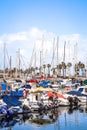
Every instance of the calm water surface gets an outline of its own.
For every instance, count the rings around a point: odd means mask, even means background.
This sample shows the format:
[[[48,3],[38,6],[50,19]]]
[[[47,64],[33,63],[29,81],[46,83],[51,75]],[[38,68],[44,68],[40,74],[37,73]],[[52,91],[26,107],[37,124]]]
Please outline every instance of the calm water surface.
[[[53,110],[41,113],[36,113],[38,112],[33,113],[33,115],[29,115],[27,114],[23,116],[24,115],[18,115],[18,116],[13,118],[13,119],[4,120],[0,119],[0,130],[75,130],[73,129],[78,130],[76,129],[81,130],[87,130],[87,112],[86,107],[81,107],[78,109],[73,109],[73,110],[66,107],[63,107]]]

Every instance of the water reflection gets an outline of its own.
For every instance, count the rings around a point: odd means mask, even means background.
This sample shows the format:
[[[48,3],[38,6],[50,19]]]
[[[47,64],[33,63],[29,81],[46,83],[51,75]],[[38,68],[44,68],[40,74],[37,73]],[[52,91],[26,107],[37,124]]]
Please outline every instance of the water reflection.
[[[46,124],[50,124],[56,121],[60,113],[59,109],[53,109],[49,111],[43,111],[38,113],[38,112],[33,113],[32,117],[28,120],[32,123],[40,124],[41,125]]]
[[[10,128],[8,129],[11,130],[11,127],[15,125],[18,121],[14,119],[6,119],[8,120],[2,119],[0,122],[0,129],[6,127]]]
[[[40,126],[45,125],[47,125],[54,124],[59,130],[61,126],[62,127],[63,124],[65,128],[66,128],[70,120],[70,118],[68,122],[68,118],[71,117],[68,115],[72,115],[70,116],[74,115],[72,114],[76,112],[75,117],[75,122],[78,122],[77,118],[78,119],[77,115],[78,117],[77,113],[78,115],[77,111],[79,111],[79,113],[87,113],[87,107],[85,106],[80,106],[79,108],[75,108],[74,106],[74,108],[66,107],[61,107],[47,111],[35,112],[31,114],[27,114],[21,115],[21,114],[17,116],[10,119],[11,118],[7,119],[0,119],[0,129],[4,129],[3,130],[6,128],[7,128],[6,130],[12,130],[14,125],[15,127],[17,123],[18,125],[22,126],[23,123],[31,125],[32,123],[33,125],[35,124]],[[63,123],[60,122],[62,122],[61,120],[62,114],[63,116]],[[21,130],[21,127],[20,128]]]
[[[82,113],[87,113],[87,106],[83,105],[84,106],[80,106],[79,111]]]
[[[16,125],[17,122],[19,125],[20,125],[30,118],[30,116],[33,116],[30,114],[25,114],[23,115],[19,114],[19,115],[15,117],[16,116],[9,118],[6,119],[4,118],[1,119],[0,117],[0,129],[5,128],[9,128],[6,130],[12,130],[12,127]]]

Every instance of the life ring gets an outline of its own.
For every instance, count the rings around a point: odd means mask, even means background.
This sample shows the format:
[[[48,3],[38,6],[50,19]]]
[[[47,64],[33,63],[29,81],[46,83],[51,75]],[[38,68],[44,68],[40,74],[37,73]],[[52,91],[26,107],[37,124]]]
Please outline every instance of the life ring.
[[[11,91],[12,89],[11,85],[7,85],[6,89],[7,91]]]

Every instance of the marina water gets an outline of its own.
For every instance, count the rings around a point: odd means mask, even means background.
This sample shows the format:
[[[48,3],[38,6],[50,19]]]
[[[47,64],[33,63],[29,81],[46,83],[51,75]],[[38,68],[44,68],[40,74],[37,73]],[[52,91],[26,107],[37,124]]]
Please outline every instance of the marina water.
[[[48,111],[42,112],[35,112],[31,114],[33,115],[29,114],[21,115],[21,114],[15,117],[13,117],[10,119],[0,119],[0,130],[75,130],[73,129],[78,130],[76,129],[81,130],[87,130],[87,107],[85,106],[81,106],[78,108],[61,107],[59,107],[59,108]]]

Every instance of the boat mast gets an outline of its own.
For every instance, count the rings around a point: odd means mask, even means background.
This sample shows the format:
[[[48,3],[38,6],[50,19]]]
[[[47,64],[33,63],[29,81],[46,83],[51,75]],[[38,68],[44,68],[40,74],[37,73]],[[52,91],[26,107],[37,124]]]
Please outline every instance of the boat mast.
[[[20,63],[21,65],[20,58],[20,49],[18,49],[18,51],[16,53],[16,79],[19,74],[20,77]]]
[[[66,42],[65,40],[64,46],[64,50],[63,61],[65,64],[65,52],[66,46]]]
[[[59,63],[59,54],[58,56],[59,50],[59,37],[57,37],[57,66]]]
[[[18,51],[18,55],[19,67],[18,66],[19,70],[19,78],[21,76],[20,72],[21,74],[20,67],[21,63],[20,58],[20,48]]]
[[[41,67],[42,63],[41,65],[41,59],[42,51],[40,51],[40,76],[41,74]]]
[[[75,63],[76,65],[78,63],[77,52],[77,42],[74,46],[74,66],[72,67],[75,67]],[[75,69],[74,71],[74,76],[75,74]]]
[[[87,79],[87,56],[86,59],[86,71],[85,76]]]
[[[9,75],[11,78],[11,73],[12,63],[12,59],[10,55],[9,63],[10,67],[9,71]]]
[[[17,79],[18,69],[18,51],[16,51],[16,77]]]
[[[34,44],[34,74],[36,74],[36,44]]]
[[[34,62],[35,66],[34,66],[36,69],[36,43],[35,45],[35,49],[34,52],[35,50],[34,56],[35,54],[35,64]]]
[[[64,65],[65,63],[65,58],[66,54],[65,56],[66,52],[65,54],[66,45],[66,41],[65,41],[64,46],[64,50],[63,61]],[[63,77],[65,77],[64,66],[63,68]]]
[[[54,62],[55,50],[55,37],[53,40],[53,60],[52,58],[53,64],[53,69],[54,67]]]
[[[57,37],[57,65],[59,65],[59,54],[58,56],[59,50],[59,37]],[[58,67],[57,69],[57,76],[58,74]]]
[[[5,68],[6,66],[5,67],[6,61],[5,63],[6,59],[6,43],[4,43],[4,80],[5,78]]]
[[[44,34],[42,37],[42,41],[40,54],[40,74],[41,76],[43,69],[42,71],[43,67],[43,51],[44,39]]]
[[[71,63],[70,59],[71,60],[70,47],[70,41],[68,41],[68,51],[69,49],[68,53],[69,51],[68,56],[68,63]],[[68,67],[68,75],[70,78],[70,67]]]
[[[12,57],[10,55],[10,64],[9,62],[10,66],[10,70],[11,72],[12,62]]]
[[[41,70],[43,73],[43,53],[44,41],[44,34],[42,37],[42,45],[41,58]]]

